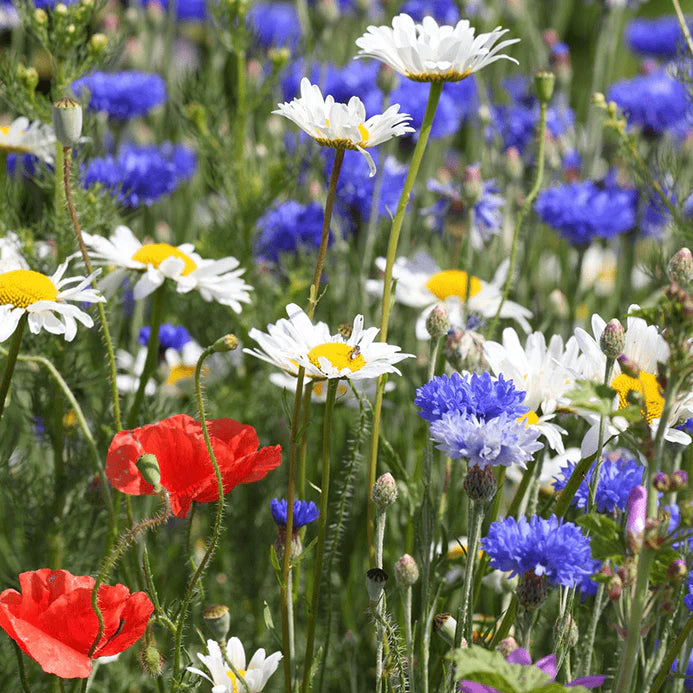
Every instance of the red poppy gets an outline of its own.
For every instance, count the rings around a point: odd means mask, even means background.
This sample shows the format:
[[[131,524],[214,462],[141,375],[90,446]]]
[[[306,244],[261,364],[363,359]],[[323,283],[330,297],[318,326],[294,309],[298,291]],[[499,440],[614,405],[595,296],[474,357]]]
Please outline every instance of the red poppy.
[[[91,661],[88,654],[98,633],[98,620],[91,603],[94,578],[87,576],[75,576],[64,570],[42,569],[19,574],[21,593],[9,588],[0,594],[0,625],[25,653],[40,664],[45,672],[63,678],[87,678],[91,671]],[[115,655],[127,649],[143,635],[153,609],[153,604],[144,592],[131,593],[123,584],[113,586],[101,585],[98,592],[98,602],[105,624],[103,634],[93,654],[93,658]]]
[[[218,499],[218,488],[215,473],[206,448],[200,424],[187,415],[177,415],[159,422],[116,434],[110,446],[106,462],[106,474],[115,488],[130,495],[149,495],[154,493],[153,487],[145,481],[136,466],[137,459],[147,452],[157,457],[161,473],[161,485],[169,492],[173,514],[185,518],[193,501],[212,502]],[[253,482],[264,478],[269,471],[281,464],[281,446],[277,445],[258,449],[259,440],[253,427],[230,419],[208,420],[208,426],[213,449],[221,471],[225,495],[238,484]]]

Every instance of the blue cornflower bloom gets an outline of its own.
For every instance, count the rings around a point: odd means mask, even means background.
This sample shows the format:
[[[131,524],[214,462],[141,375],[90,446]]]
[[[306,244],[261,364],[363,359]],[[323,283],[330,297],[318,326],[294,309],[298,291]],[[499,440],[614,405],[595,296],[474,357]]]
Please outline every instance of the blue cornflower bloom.
[[[194,154],[183,147],[169,144],[159,146],[140,146],[128,144],[121,147],[117,155],[94,159],[88,162],[84,171],[84,184],[87,188],[98,183],[111,192],[118,195],[118,200],[127,207],[136,207],[143,204],[151,205],[162,197],[173,192],[181,181],[191,177],[195,169],[196,159]]]
[[[259,258],[266,261],[278,262],[283,254],[317,250],[320,246],[324,213],[321,204],[314,202],[305,205],[293,200],[289,200],[268,211],[258,220],[257,225],[259,232],[255,242],[255,255]],[[328,242],[332,242],[332,234]]]
[[[203,21],[207,15],[206,0],[176,0],[176,16],[179,21]],[[159,4],[164,12],[168,12],[169,3],[168,0],[140,0],[141,3],[146,5],[151,4]]]
[[[465,416],[485,420],[489,420],[507,413],[508,418],[516,419],[525,415],[530,409],[521,404],[525,397],[525,392],[516,390],[512,380],[505,380],[501,373],[495,381],[487,371],[481,374],[474,373],[470,376],[463,376],[458,373],[433,377],[428,383],[417,389],[415,403],[421,410],[419,414],[422,418],[431,423],[442,419],[443,415],[450,413],[459,413]]]
[[[431,436],[437,448],[453,459],[467,458],[470,467],[476,465],[482,468],[490,466],[509,466],[516,464],[524,468],[525,462],[532,459],[532,454],[542,448],[543,444],[537,441],[540,433],[536,427],[527,425],[516,417],[505,412],[492,418],[486,418],[459,412],[447,412],[439,419],[431,423],[430,430]]]
[[[633,229],[636,224],[637,191],[626,189],[613,185],[602,188],[592,181],[564,184],[543,190],[539,195],[534,206],[536,212],[543,222],[558,230],[568,241],[577,246],[588,246],[594,238],[610,238]]]
[[[265,49],[273,47],[286,47],[294,49],[297,45],[301,37],[301,28],[297,11],[294,3],[281,0],[269,2],[262,1],[252,5],[247,16],[249,25],[255,33],[258,43]]]
[[[687,593],[684,597],[684,603],[686,607],[689,611],[693,612],[693,573],[689,573],[688,578],[686,583]]]
[[[595,501],[597,511],[612,514],[617,510],[625,512],[627,499],[632,488],[643,483],[644,467],[637,460],[615,454],[606,454],[604,458],[600,473]],[[592,482],[594,472],[596,465],[596,461],[591,467],[575,494],[571,502],[574,507],[587,511],[589,498],[589,487]],[[560,470],[561,477],[554,477],[554,489],[558,491],[563,490],[576,466],[576,462],[568,461]]]
[[[188,343],[193,340],[188,330],[182,326],[178,326],[168,323],[162,323],[159,329],[159,347],[161,351],[171,348],[180,351]],[[138,343],[145,346],[148,345],[151,332],[151,327],[147,325],[140,329],[138,335]]]
[[[453,0],[406,0],[399,11],[410,15],[417,23],[422,21],[425,16],[431,16],[440,24],[456,25],[460,18],[459,10],[456,4]]]
[[[683,43],[683,35],[675,14],[652,19],[638,18],[631,20],[628,24],[625,31],[625,38],[631,50],[642,55],[653,56],[671,59],[677,56],[677,47]],[[693,19],[689,18],[687,22],[691,31],[693,31]]]
[[[691,104],[685,87],[678,81],[669,76],[663,70],[657,70],[649,74],[637,76],[630,80],[623,80],[613,84],[607,92],[607,100],[616,102],[623,111],[630,126],[640,126],[644,132],[651,134],[659,134],[669,131],[677,135],[683,135],[690,129],[687,123],[687,118],[691,113]]]
[[[294,500],[293,530],[296,531],[305,526],[315,521],[319,516],[320,512],[313,501],[308,501]],[[288,506],[287,500],[274,498],[270,504],[271,513],[276,524],[280,526],[286,526]]]
[[[538,577],[545,577],[548,583],[552,585],[574,586],[584,578],[593,574],[594,564],[590,549],[590,539],[585,536],[577,525],[559,520],[553,514],[548,520],[536,515],[527,520],[524,516],[517,520],[511,517],[492,523],[489,528],[488,535],[481,543],[483,550],[487,552],[490,558],[490,564],[493,568],[521,575],[531,572]]]
[[[96,72],[72,82],[72,89],[78,98],[82,98],[87,91],[90,95],[89,110],[106,112],[110,117],[120,120],[128,120],[145,114],[166,101],[166,88],[164,80],[157,74],[132,71],[114,73]]]

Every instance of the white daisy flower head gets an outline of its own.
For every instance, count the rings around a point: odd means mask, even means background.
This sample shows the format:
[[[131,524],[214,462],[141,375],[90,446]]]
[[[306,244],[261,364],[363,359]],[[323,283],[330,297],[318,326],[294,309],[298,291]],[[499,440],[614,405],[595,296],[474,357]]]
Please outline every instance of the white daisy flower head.
[[[292,121],[321,145],[342,150],[348,149],[357,151],[364,155],[368,161],[371,177],[375,174],[376,168],[372,158],[366,150],[383,143],[395,137],[414,132],[414,128],[407,125],[412,118],[409,114],[399,112],[399,105],[395,104],[391,106],[383,113],[366,118],[365,106],[358,97],[353,96],[347,104],[339,103],[330,95],[324,98],[319,86],[311,84],[310,80],[304,77],[300,86],[300,97],[294,99],[290,102],[281,103],[273,113],[283,116]]]
[[[135,300],[140,300],[151,294],[168,279],[175,283],[177,293],[187,293],[196,289],[205,301],[214,301],[230,307],[236,314],[241,312],[243,303],[251,302],[249,292],[253,288],[241,279],[244,269],[238,268],[239,262],[234,256],[216,260],[204,259],[194,251],[194,246],[188,243],[176,246],[165,243],[150,243],[142,244],[127,226],[118,226],[109,240],[100,236],[83,233],[84,242],[93,250],[92,256],[96,262],[121,268],[110,276],[107,283],[112,286],[119,286],[122,281],[124,272],[128,270],[138,271],[142,275],[135,285],[133,291]]]
[[[19,117],[7,126],[0,126],[0,152],[6,154],[33,155],[49,164],[53,165],[56,141],[55,135],[51,127],[38,121],[31,122],[25,117]]]
[[[223,654],[218,643],[211,639],[207,641],[208,654],[197,653],[198,657],[208,670],[210,675],[194,667],[187,667],[188,671],[202,676],[213,684],[212,693],[259,693],[263,691],[269,679],[276,670],[283,654],[279,651],[267,656],[264,649],[257,650],[246,666],[246,655],[241,641],[236,637],[232,637],[228,642]],[[243,681],[238,681],[239,675]]]
[[[426,319],[433,308],[441,301],[445,303],[452,327],[463,328],[463,307],[467,292],[468,273],[463,270],[442,270],[428,253],[418,252],[412,259],[401,257],[396,260],[393,267],[393,279],[397,280],[395,300],[402,304],[423,310],[416,324],[416,337],[421,340],[431,339],[426,327]],[[507,259],[498,268],[492,281],[488,282],[475,276],[470,279],[468,308],[470,313],[475,313],[492,320],[502,299],[502,289],[508,269]],[[505,300],[499,317],[516,321],[525,332],[531,331],[527,320],[532,317],[532,312],[512,301]],[[366,286],[367,291],[374,295],[382,296],[382,280],[368,280]],[[381,256],[374,261],[378,269],[384,272],[386,261]]]
[[[517,64],[517,60],[499,52],[521,39],[509,39],[496,43],[508,30],[497,26],[492,32],[476,35],[468,20],[460,20],[455,26],[447,25],[439,26],[431,16],[424,17],[422,23],[417,25],[408,14],[401,14],[393,18],[391,26],[369,26],[367,32],[355,41],[360,50],[357,58],[368,57],[378,59],[405,77],[420,82],[458,82],[497,60],[506,59]]]
[[[27,323],[32,334],[37,334],[43,329],[50,333],[63,335],[66,341],[72,341],[77,333],[77,321],[90,328],[93,326],[93,320],[88,314],[72,303],[92,303],[105,302],[105,298],[96,290],[90,287],[99,270],[87,277],[80,276],[65,278],[69,260],[59,266],[54,274],[50,276],[28,269],[14,269],[0,273],[0,342],[7,340],[15,331],[23,315],[28,315]]]
[[[320,322],[313,324],[305,312],[295,304],[289,304],[286,309],[288,317],[268,326],[268,333],[252,328],[248,336],[259,344],[260,349],[246,349],[245,352],[278,367],[291,375],[296,376],[300,367],[304,367],[306,377],[313,380],[340,379],[362,380],[376,378],[385,373],[394,373],[401,375],[395,364],[414,355],[400,352],[400,347],[381,342],[374,342],[379,330],[374,327],[363,329],[363,315],[357,315],[352,325],[344,326],[333,336],[326,323]]]

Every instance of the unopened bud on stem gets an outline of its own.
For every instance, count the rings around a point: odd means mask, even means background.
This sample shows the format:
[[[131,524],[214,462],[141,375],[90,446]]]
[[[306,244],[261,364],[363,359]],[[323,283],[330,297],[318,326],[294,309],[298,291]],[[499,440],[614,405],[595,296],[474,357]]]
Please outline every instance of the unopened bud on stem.
[[[59,100],[54,104],[52,114],[52,120],[56,138],[63,147],[72,147],[78,142],[81,135],[82,127],[82,108],[80,104],[72,98],[67,97]]]

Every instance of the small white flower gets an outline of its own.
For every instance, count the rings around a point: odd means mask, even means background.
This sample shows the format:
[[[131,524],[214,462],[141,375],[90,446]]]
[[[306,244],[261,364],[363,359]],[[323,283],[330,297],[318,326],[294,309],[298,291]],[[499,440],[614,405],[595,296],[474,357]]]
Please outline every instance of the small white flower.
[[[415,131],[407,123],[412,120],[410,115],[399,112],[399,104],[392,105],[384,113],[366,118],[365,106],[358,97],[352,96],[348,104],[336,103],[331,95],[324,98],[319,87],[304,77],[300,86],[301,96],[290,102],[281,103],[273,113],[281,115],[292,121],[321,145],[339,149],[348,149],[358,151],[365,156],[368,162],[371,176],[375,174],[376,169],[372,158],[366,150],[391,139]]]
[[[453,327],[463,327],[463,308],[467,286],[467,272],[460,270],[442,270],[426,252],[419,252],[411,259],[401,257],[396,260],[393,267],[393,279],[397,280],[396,293],[395,297],[398,302],[411,307],[424,309],[416,323],[416,337],[421,340],[427,340],[431,338],[426,329],[426,318],[436,304],[443,301],[448,309],[450,322]],[[492,282],[487,282],[472,275],[469,293],[469,312],[479,314],[486,318],[494,318],[502,297],[502,288],[508,269],[508,262],[504,261],[499,267]],[[505,300],[499,317],[516,320],[525,332],[530,332],[530,327],[527,318],[532,318],[532,312],[514,302]],[[375,295],[382,295],[382,280],[368,280],[366,286],[367,291]],[[379,270],[385,271],[385,258],[376,258],[375,263]]]
[[[295,304],[289,304],[286,309],[289,319],[282,319],[268,326],[268,334],[252,328],[248,336],[259,344],[260,349],[245,349],[245,353],[252,355],[276,366],[294,376],[298,374],[299,367],[304,366],[307,378],[318,380],[341,378],[356,380],[376,378],[385,373],[402,373],[393,365],[414,355],[402,353],[399,346],[374,341],[379,331],[376,327],[363,329],[363,315],[356,315],[350,335],[346,336],[339,332],[331,336],[328,326],[323,321],[314,325],[303,310]]]
[[[233,312],[240,313],[242,309],[241,303],[250,303],[249,291],[253,289],[240,278],[245,269],[237,269],[240,263],[234,256],[216,260],[204,259],[195,253],[193,244],[183,244],[177,247],[166,243],[156,243],[142,244],[127,226],[118,226],[109,240],[100,236],[83,233],[85,243],[94,250],[93,257],[102,264],[113,265],[128,270],[140,271],[142,275],[135,285],[133,291],[135,300],[140,300],[151,294],[167,279],[175,281],[177,293],[187,293],[196,289],[206,301],[214,301],[232,308]],[[112,274],[108,279],[110,284],[120,285],[123,271]]]
[[[33,155],[49,164],[53,165],[56,140],[52,128],[38,121],[31,122],[25,117],[19,117],[8,126],[0,126],[0,151],[6,154]]]
[[[517,64],[517,60],[499,52],[521,39],[510,39],[494,45],[508,30],[498,27],[489,33],[482,33],[475,37],[475,30],[467,20],[460,20],[455,26],[445,25],[439,26],[431,16],[424,17],[422,23],[417,25],[408,14],[401,14],[393,18],[391,26],[369,26],[367,32],[355,41],[360,50],[358,57],[370,57],[380,60],[405,77],[422,82],[459,81],[497,60],[506,59]]]
[[[63,334],[66,341],[73,341],[77,331],[77,320],[87,327],[93,327],[93,319],[78,307],[67,302],[89,303],[104,302],[105,298],[96,290],[91,288],[91,283],[100,270],[87,277],[63,278],[68,265],[69,260],[59,266],[55,273],[50,277],[28,269],[15,269],[0,273],[0,342],[7,340],[15,331],[20,320],[24,315],[28,314],[28,325],[31,333],[37,334],[43,329],[53,334]]]
[[[194,667],[187,667],[188,671],[202,676],[213,684],[212,693],[259,693],[263,690],[269,679],[276,670],[282,657],[282,652],[276,652],[266,657],[264,648],[257,650],[246,667],[246,655],[241,641],[236,637],[232,637],[227,644],[225,653],[223,655],[219,644],[211,639],[207,641],[208,655],[197,653],[198,657],[210,672],[211,677],[204,672]],[[234,669],[244,681],[239,682]]]

